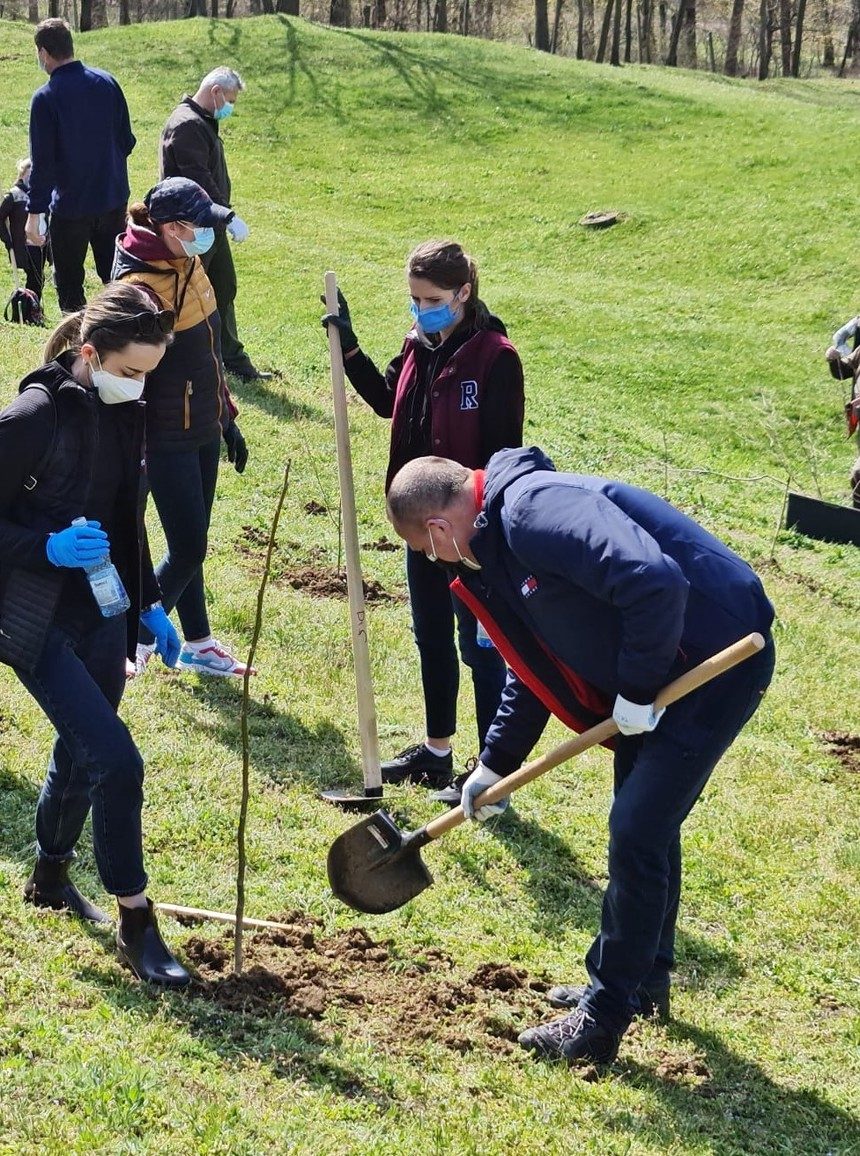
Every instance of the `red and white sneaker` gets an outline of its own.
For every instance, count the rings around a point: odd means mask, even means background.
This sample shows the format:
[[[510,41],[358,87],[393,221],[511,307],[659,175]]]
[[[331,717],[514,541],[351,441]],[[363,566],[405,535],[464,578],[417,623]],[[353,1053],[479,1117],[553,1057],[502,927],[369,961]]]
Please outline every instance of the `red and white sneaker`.
[[[177,664],[177,669],[210,675],[232,677],[244,677],[248,667],[228,651],[220,642],[213,638],[203,643],[191,644],[187,642],[183,644]],[[251,675],[256,674],[256,668],[251,668]]]

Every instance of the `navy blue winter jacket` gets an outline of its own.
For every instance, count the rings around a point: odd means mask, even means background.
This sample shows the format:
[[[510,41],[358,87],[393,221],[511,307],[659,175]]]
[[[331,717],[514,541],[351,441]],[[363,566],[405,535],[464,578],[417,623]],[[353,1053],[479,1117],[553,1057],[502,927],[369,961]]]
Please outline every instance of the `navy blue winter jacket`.
[[[774,612],[760,581],[748,564],[691,519],[649,491],[605,478],[558,472],[540,448],[500,450],[487,465],[471,549],[482,570],[462,576],[453,588],[478,615],[512,668],[495,722],[488,734],[481,761],[499,774],[511,773],[526,758],[541,734],[551,712],[580,732],[610,714],[617,693],[634,702],[649,703],[664,684],[754,630],[768,635]],[[706,686],[668,709],[660,731],[674,733],[681,744],[696,747],[706,738],[714,697]]]
[[[78,218],[101,214],[125,205],[129,195],[127,158],[135,146],[125,97],[118,83],[111,74],[73,60],[54,69],[47,83],[32,96],[30,115],[30,148],[32,164],[29,194],[29,213],[43,213],[49,210],[59,218]]]

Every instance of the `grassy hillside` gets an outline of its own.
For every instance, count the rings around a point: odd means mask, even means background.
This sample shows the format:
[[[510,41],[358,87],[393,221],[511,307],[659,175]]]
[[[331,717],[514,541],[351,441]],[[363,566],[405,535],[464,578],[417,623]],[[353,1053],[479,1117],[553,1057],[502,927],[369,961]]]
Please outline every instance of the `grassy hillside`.
[[[812,542],[778,529],[786,486],[844,501],[853,447],[843,439],[840,390],[821,357],[834,328],[858,309],[853,124],[860,88],[828,81],[751,84],[642,67],[615,71],[478,41],[336,30],[268,19],[137,26],[78,37],[79,56],[122,80],[139,143],[131,162],[135,198],[156,180],[158,131],[174,102],[217,62],[238,66],[249,86],[225,132],[237,209],[253,232],[237,250],[240,331],[256,363],[282,370],[279,379],[237,391],[252,461],[241,478],[225,466],[219,483],[207,576],[215,629],[241,648],[249,641],[262,548],[287,459],[292,475],[253,688],[248,913],[262,918],[293,913],[296,935],[252,947],[258,982],[229,988],[226,942],[216,925],[191,930],[165,919],[167,935],[206,981],[186,995],[156,997],[136,987],[114,962],[109,937],[19,902],[32,857],[32,818],[51,738],[46,723],[5,668],[0,683],[0,1154],[441,1154],[639,1156],[860,1154],[860,837],[857,766],[834,757],[821,735],[855,730],[860,604],[856,549]],[[454,832],[424,853],[437,883],[399,913],[361,920],[331,898],[323,866],[328,844],[352,820],[317,800],[318,789],[361,779],[346,603],[292,588],[297,573],[338,566],[337,483],[325,337],[318,324],[324,270],[336,269],[364,348],[385,364],[408,326],[403,261],[419,240],[454,235],[479,258],[484,299],[504,318],[526,366],[528,439],[548,449],[560,467],[613,474],[663,493],[739,550],[761,570],[778,611],[778,677],[764,707],[718,771],[686,828],[686,875],[674,1023],[632,1032],[605,1080],[538,1065],[509,1044],[517,1029],[543,1015],[537,983],[578,978],[599,917],[611,775],[606,753],[590,753],[525,791],[495,827]],[[234,904],[240,689],[151,670],[130,688],[123,711],[147,758],[146,849],[156,899],[225,910]],[[419,736],[423,719],[399,553],[364,549],[364,573],[388,594],[369,614],[376,704],[384,756]],[[8,182],[26,145],[27,101],[38,83],[29,28],[5,22],[0,147]],[[380,496],[389,429],[356,398],[350,405],[361,542],[371,545],[389,532]],[[40,334],[2,326],[2,402],[39,358]],[[390,791],[390,805],[407,827],[436,813],[417,791]],[[576,223],[585,212],[605,207],[624,214],[615,228],[589,232]],[[464,692],[457,759],[476,753],[471,706]],[[87,843],[74,870],[83,890],[101,893]],[[512,964],[520,975],[496,978],[488,963]],[[347,930],[360,924],[383,951]],[[563,737],[553,724],[540,749]]]

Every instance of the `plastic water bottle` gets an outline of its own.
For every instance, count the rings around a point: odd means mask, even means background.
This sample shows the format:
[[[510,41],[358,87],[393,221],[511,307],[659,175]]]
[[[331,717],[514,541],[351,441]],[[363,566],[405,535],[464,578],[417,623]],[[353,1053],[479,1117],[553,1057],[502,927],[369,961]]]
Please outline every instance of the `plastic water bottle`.
[[[93,594],[103,617],[111,617],[122,613],[130,608],[130,600],[118,572],[110,559],[110,555],[106,554],[103,558],[84,570]],[[87,518],[81,517],[73,520],[72,525],[86,525]]]
[[[478,647],[486,648],[493,648],[494,644],[481,622],[478,619],[476,634]]]

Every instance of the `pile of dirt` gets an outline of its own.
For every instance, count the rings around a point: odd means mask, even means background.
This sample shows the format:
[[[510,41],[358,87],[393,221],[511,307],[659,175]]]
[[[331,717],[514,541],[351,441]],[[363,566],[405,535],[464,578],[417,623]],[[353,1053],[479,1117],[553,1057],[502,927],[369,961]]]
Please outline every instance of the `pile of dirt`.
[[[402,544],[390,541],[384,533],[375,541],[362,544],[362,549],[367,550],[373,550],[381,552],[392,552],[402,550]]]
[[[828,751],[838,759],[844,769],[853,773],[860,773],[860,737],[847,732],[835,731],[826,731],[819,734]]]
[[[461,1054],[480,1046],[500,1053],[513,1050],[519,1030],[546,1017],[548,1009],[542,995],[550,985],[544,980],[530,977],[526,970],[501,963],[483,963],[470,975],[459,975],[449,955],[432,948],[409,960],[395,954],[390,941],[375,941],[364,928],[354,927],[327,937],[320,935],[320,922],[297,912],[279,919],[288,928],[245,932],[243,974],[234,976],[232,930],[213,940],[194,935],[184,943],[184,956],[196,970],[195,985],[202,995],[227,1009],[262,1014],[283,1014],[316,1021],[318,1033],[325,1035],[328,1026],[322,1021],[328,1011],[336,1010],[337,1031],[347,1030],[359,1038],[384,1040],[389,1050],[405,1051],[429,1039]]]
[[[303,591],[313,597],[348,599],[346,575],[331,567],[300,566],[293,569],[284,569],[276,580],[285,582],[294,589]],[[401,594],[391,594],[375,579],[363,580],[364,599],[366,603],[401,602],[406,597]]]
[[[311,516],[320,516],[328,513],[328,507],[325,505],[314,500],[309,500],[304,506],[304,511]]]

